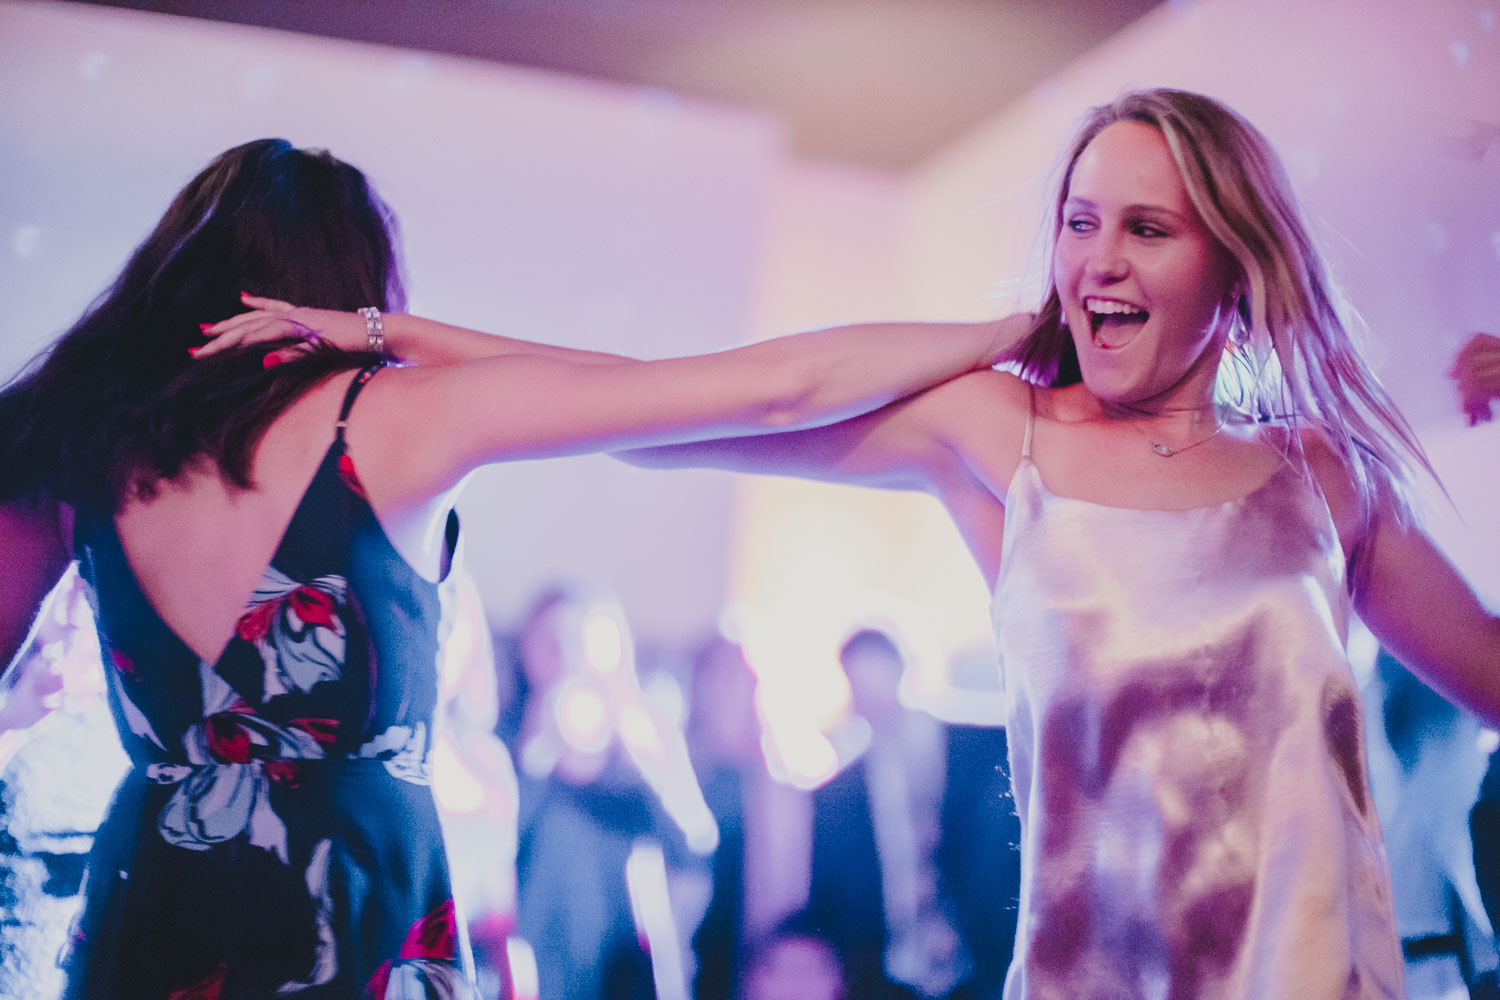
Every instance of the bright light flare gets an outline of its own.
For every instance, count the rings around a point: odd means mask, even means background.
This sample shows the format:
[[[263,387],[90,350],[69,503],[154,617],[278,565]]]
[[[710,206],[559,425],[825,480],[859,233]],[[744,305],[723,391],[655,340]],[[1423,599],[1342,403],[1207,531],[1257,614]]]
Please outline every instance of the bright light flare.
[[[645,941],[651,961],[656,995],[661,1000],[687,1000],[686,975],[681,960],[682,950],[671,908],[664,856],[660,845],[653,841],[643,839],[636,842],[626,862],[626,883],[638,935]]]
[[[575,682],[567,682],[558,696],[555,709],[558,728],[563,740],[570,746],[582,752],[596,753],[607,749],[613,730],[609,707],[602,693],[593,687]]]
[[[434,740],[432,754],[432,784],[434,796],[443,810],[454,813],[465,814],[477,811],[484,803],[485,789],[478,777],[468,768],[447,736],[440,734]]]
[[[624,638],[620,624],[610,615],[600,612],[590,613],[583,623],[582,636],[586,661],[591,668],[601,673],[610,674],[619,669],[623,660]]]
[[[526,940],[518,936],[511,936],[506,941],[506,956],[512,984],[514,1000],[537,1000],[539,991],[538,974],[534,951]]]
[[[648,711],[638,704],[625,705],[620,711],[618,725],[621,738],[634,755],[648,756],[652,758],[660,758],[663,753],[663,744],[655,722]]]

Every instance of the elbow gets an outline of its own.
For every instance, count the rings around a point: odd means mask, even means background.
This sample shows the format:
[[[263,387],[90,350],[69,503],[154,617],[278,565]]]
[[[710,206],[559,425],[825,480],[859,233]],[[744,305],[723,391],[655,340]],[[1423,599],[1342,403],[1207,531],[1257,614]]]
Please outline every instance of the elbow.
[[[671,446],[660,446],[652,448],[639,448],[610,452],[611,457],[625,464],[638,468],[657,469],[669,468],[673,466],[671,459]]]
[[[827,390],[832,374],[806,359],[788,356],[773,361],[761,375],[764,381],[760,387],[760,401],[753,419],[756,428],[767,431],[785,430],[831,422],[841,416],[832,395]]]

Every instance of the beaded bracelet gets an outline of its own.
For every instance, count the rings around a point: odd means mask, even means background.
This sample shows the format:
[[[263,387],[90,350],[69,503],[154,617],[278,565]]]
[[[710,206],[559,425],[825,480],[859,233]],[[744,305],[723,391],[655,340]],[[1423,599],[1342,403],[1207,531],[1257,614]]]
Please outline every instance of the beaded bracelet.
[[[385,341],[381,313],[376,307],[369,306],[358,309],[358,313],[366,320],[367,342],[367,350],[385,357]]]

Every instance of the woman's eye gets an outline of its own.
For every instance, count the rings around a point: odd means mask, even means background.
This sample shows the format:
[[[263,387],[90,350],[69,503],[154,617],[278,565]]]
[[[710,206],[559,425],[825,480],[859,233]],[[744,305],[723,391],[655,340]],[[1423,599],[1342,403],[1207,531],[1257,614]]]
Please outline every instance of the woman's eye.
[[[1142,223],[1137,225],[1135,228],[1136,235],[1148,238],[1153,238],[1162,237],[1168,235],[1166,231],[1155,225]]]
[[[1067,228],[1076,233],[1080,233],[1090,231],[1093,227],[1092,221],[1085,218],[1075,218],[1067,220],[1066,224]]]

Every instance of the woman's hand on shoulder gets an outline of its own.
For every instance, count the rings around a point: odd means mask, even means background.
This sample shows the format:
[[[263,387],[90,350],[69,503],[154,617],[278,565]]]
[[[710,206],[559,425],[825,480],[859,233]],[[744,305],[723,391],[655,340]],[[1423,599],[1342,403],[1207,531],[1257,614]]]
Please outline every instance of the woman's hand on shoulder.
[[[242,300],[249,310],[217,323],[202,325],[204,336],[209,338],[203,346],[194,350],[194,357],[200,359],[228,350],[260,343],[280,345],[266,354],[266,367],[291,360],[324,344],[341,350],[353,352],[368,349],[367,321],[357,313],[295,306],[287,302],[242,293]]]
[[[1449,371],[1458,388],[1461,408],[1468,417],[1470,426],[1495,419],[1490,404],[1500,396],[1500,337],[1485,333],[1475,333],[1459,351]]]
[[[203,324],[203,333],[213,339],[193,353],[199,359],[219,351],[259,343],[274,345],[265,358],[267,367],[296,358],[324,345],[348,352],[371,351],[370,322],[360,313],[295,306],[286,302],[242,293],[242,300],[250,310],[215,324]],[[505,337],[406,314],[386,314],[380,317],[386,357],[406,363],[425,365],[451,364],[512,355],[547,357],[575,364],[599,365],[625,363],[632,359],[615,355]]]

